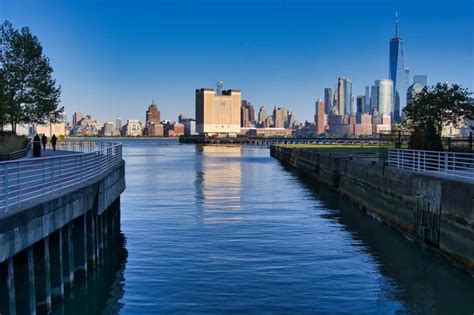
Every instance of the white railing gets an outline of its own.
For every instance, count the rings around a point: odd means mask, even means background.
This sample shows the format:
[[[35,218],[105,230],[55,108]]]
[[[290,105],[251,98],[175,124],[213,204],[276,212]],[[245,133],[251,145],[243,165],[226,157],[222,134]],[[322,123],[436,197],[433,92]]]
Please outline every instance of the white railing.
[[[429,173],[433,175],[444,176],[467,179],[467,180],[474,181],[474,154],[470,153],[445,152],[435,151],[414,150],[404,149],[390,149],[388,152],[388,162],[389,166],[410,170],[416,172]]]
[[[122,147],[120,143],[104,142],[76,141],[66,141],[57,143],[56,150],[74,151],[62,154],[58,151],[54,157],[26,158],[20,160],[0,162],[0,215],[7,213],[12,206],[35,198],[53,196],[72,186],[81,186],[87,181],[103,174],[122,161]]]

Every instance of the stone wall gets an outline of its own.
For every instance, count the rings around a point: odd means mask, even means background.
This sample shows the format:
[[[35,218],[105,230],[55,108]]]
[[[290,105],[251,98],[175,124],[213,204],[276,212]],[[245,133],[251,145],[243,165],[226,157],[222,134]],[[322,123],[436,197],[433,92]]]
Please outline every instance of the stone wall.
[[[454,263],[459,265],[470,272],[474,272],[474,184],[450,179],[411,172],[387,166],[386,162],[371,154],[329,153],[321,153],[316,150],[302,149],[280,146],[271,146],[271,152],[272,156],[312,177],[332,187],[385,222],[424,245],[435,250]]]

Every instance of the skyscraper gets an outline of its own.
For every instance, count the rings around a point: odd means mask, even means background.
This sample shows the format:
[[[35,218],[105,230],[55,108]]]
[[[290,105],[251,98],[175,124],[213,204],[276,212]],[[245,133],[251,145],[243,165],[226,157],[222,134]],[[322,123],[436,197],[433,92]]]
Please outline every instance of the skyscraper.
[[[369,113],[371,112],[370,99],[370,86],[366,86],[365,91],[364,105],[363,112],[365,113]]]
[[[325,102],[324,102],[320,99],[318,99],[315,104],[315,116],[316,134],[320,134],[324,133],[326,128],[325,123],[325,112],[327,108],[327,106],[325,106]]]
[[[258,120],[260,125],[264,125],[265,121],[265,120],[268,116],[268,112],[266,108],[263,106],[261,106],[259,110],[258,116]]]
[[[344,77],[340,77],[339,79],[338,77],[337,98],[337,114],[340,115],[349,115],[351,110],[352,88],[352,82],[346,78]]]
[[[365,96],[357,96],[356,105],[356,111],[359,115],[360,114],[364,112],[365,100]]]
[[[288,109],[284,108],[286,107],[282,107],[276,108],[275,106],[273,113],[273,123],[275,128],[285,128],[287,124],[288,114]]]
[[[160,122],[161,117],[160,116],[160,112],[158,108],[154,103],[152,100],[152,104],[148,107],[148,109],[146,113],[145,134],[149,136],[163,136],[163,127]]]
[[[417,94],[421,92],[425,86],[419,83],[414,82],[407,90],[407,96],[406,94],[407,100],[407,104],[408,104],[415,98]]]
[[[394,108],[393,103],[394,98],[393,95],[393,81],[384,79],[385,80],[378,80],[374,82],[377,88],[378,102],[377,100],[378,106],[378,111],[380,116],[385,115],[392,115],[393,118],[393,112]]]
[[[413,83],[417,83],[421,85],[426,86],[428,85],[427,79],[427,75],[414,75],[413,78]]]
[[[393,113],[392,119],[396,122],[400,121],[400,112],[405,105],[405,75],[404,59],[403,40],[398,35],[398,13],[396,13],[395,28],[395,37],[390,40],[389,65],[389,79],[393,81],[394,108]]]
[[[357,111],[356,103],[355,98],[352,94],[351,96],[350,115],[355,116]]]
[[[370,112],[377,110],[378,112],[378,91],[377,86],[373,85],[371,87],[370,105]]]
[[[325,113],[328,114],[333,111],[333,93],[332,88],[325,88],[324,91],[324,97],[325,109]]]

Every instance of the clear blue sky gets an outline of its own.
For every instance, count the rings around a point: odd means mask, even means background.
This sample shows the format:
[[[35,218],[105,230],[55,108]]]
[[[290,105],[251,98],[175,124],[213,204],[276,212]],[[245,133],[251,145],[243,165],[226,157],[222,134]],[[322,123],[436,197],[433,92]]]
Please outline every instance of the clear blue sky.
[[[275,0],[213,1],[206,0],[142,1],[92,1],[0,0],[0,18],[10,20],[15,27],[28,26],[39,38],[55,70],[54,76],[63,87],[62,102],[69,116],[75,111],[91,114],[103,121],[112,120],[119,114],[124,118],[137,118],[143,120],[146,108],[153,98],[161,109],[163,118],[175,119],[179,112],[194,117],[194,90],[201,87],[214,87],[216,81],[222,80],[227,88],[241,89],[244,97],[259,107],[285,106],[295,112],[299,120],[312,119],[315,99],[323,96],[323,87],[334,87],[338,76],[348,76],[353,82],[353,94],[362,95],[365,86],[388,76],[388,44],[394,32],[394,12],[399,11],[400,22],[399,31],[405,42],[405,64],[415,74],[428,74],[430,83],[449,80],[474,90],[474,0],[397,0],[279,1]]]

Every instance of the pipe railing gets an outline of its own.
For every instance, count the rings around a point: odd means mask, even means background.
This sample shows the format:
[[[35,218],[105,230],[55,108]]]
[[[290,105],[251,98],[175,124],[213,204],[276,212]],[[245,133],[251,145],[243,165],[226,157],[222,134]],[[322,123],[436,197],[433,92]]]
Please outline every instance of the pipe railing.
[[[11,207],[20,203],[37,198],[53,196],[73,186],[81,187],[87,181],[103,174],[114,167],[122,161],[122,147],[120,143],[105,142],[75,141],[57,142],[56,150],[73,151],[66,154],[58,152],[56,156],[35,158],[26,158],[14,161],[0,162],[0,215],[8,213]]]
[[[390,149],[388,152],[388,165],[390,166],[415,172],[426,173],[433,175],[454,177],[474,181],[474,153],[445,152],[437,151],[414,150],[406,149]]]

